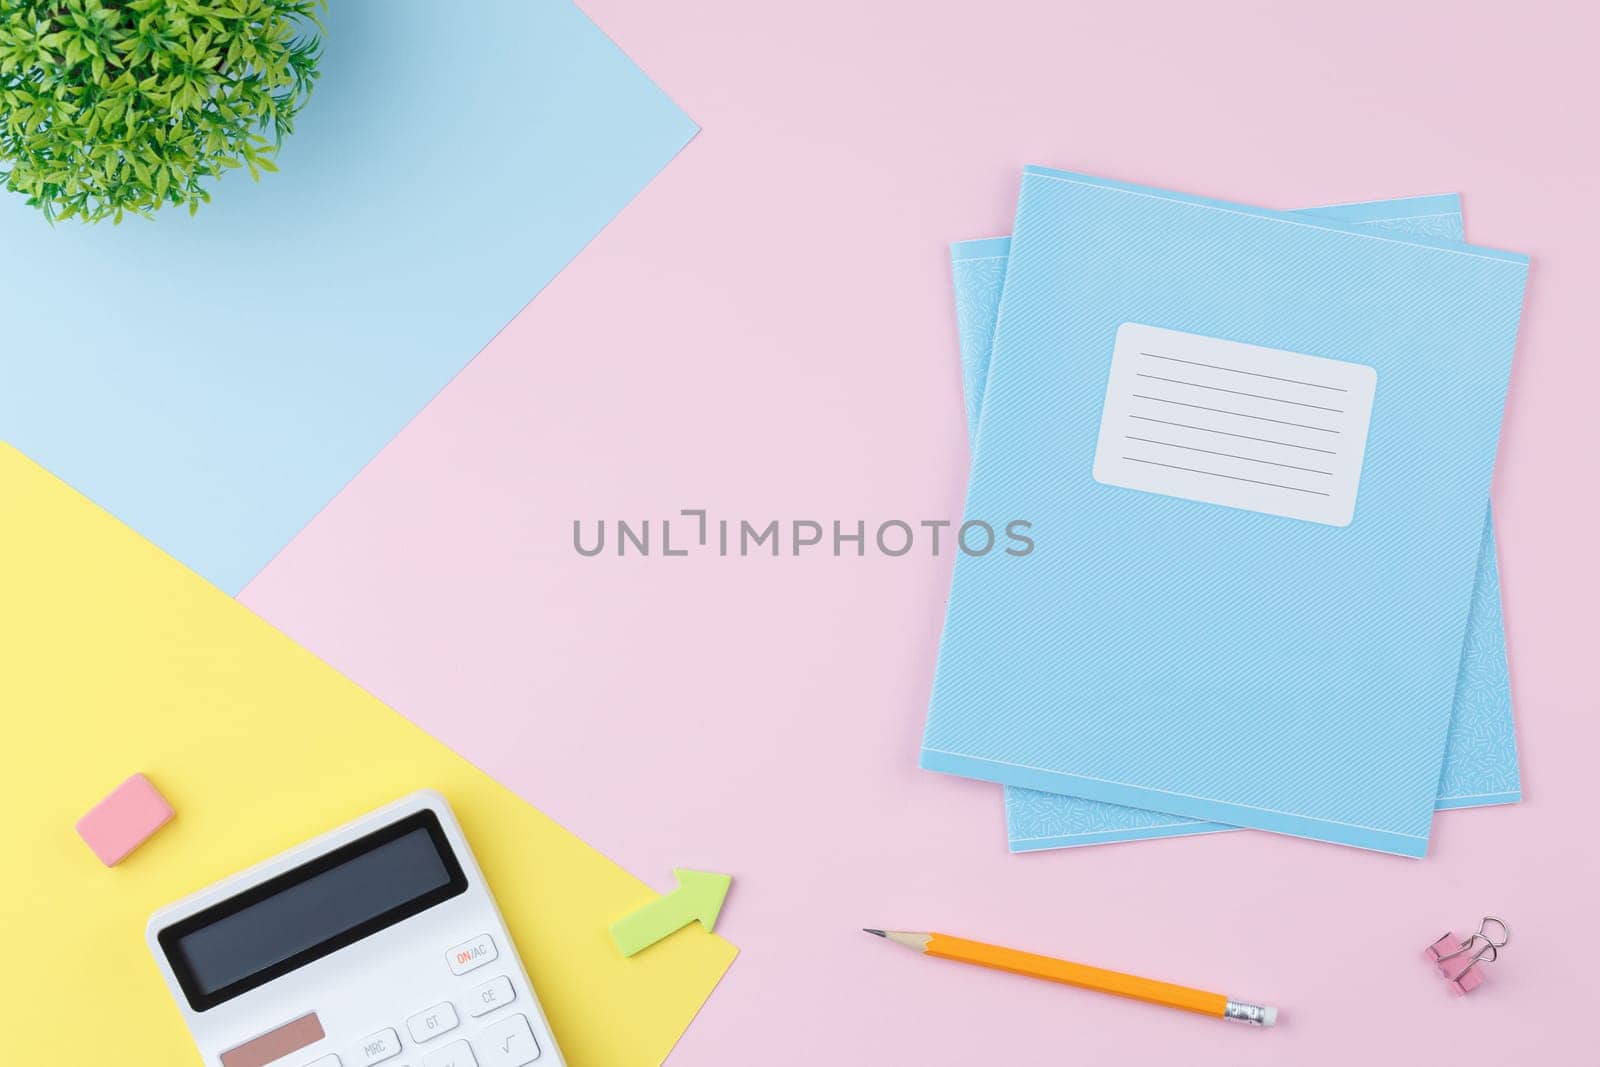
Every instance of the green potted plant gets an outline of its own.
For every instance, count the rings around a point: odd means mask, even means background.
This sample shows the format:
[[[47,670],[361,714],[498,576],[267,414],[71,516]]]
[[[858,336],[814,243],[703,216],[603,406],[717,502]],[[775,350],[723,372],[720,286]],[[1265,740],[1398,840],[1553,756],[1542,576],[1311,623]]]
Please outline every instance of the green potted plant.
[[[120,221],[129,211],[148,217],[164,205],[187,206],[191,215],[212,196],[207,186],[230,169],[247,168],[253,178],[277,169],[273,159],[318,78],[322,0],[0,0],[0,180],[51,220]]]

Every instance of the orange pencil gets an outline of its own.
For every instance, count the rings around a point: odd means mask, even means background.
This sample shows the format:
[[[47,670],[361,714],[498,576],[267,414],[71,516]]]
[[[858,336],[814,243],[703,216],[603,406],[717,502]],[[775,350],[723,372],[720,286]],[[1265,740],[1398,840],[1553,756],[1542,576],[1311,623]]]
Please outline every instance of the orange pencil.
[[[1271,1027],[1276,1024],[1277,1008],[1233,1000],[1224,995],[1081,964],[954,937],[946,934],[865,929],[869,933],[890,940],[924,954],[1052,981],[1257,1026]]]

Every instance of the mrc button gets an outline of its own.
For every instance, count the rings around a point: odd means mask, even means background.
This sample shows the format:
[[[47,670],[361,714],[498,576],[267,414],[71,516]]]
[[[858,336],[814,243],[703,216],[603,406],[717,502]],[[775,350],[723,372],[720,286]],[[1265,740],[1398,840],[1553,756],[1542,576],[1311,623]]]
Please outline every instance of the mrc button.
[[[492,938],[486,933],[448,949],[447,960],[453,974],[462,975],[495,960],[498,954]]]

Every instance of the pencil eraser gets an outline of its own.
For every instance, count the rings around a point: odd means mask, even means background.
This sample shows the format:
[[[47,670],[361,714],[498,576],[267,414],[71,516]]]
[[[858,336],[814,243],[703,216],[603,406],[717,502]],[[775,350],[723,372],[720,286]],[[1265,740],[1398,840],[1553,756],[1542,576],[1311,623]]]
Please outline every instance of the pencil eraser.
[[[1263,1026],[1267,1028],[1275,1027],[1278,1013],[1276,1007],[1266,1005],[1264,1013]]]
[[[173,808],[143,773],[128,778],[75,823],[77,832],[106,867],[118,864],[174,816]]]

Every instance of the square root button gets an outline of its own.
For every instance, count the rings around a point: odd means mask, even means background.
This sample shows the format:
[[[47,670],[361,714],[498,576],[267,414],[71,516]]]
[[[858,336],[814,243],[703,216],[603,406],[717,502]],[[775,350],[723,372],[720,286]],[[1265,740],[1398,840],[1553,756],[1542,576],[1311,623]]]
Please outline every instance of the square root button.
[[[506,1018],[488,1028],[478,1040],[478,1047],[482,1057],[482,1067],[523,1067],[536,1061],[542,1053],[526,1017],[518,1014]]]

